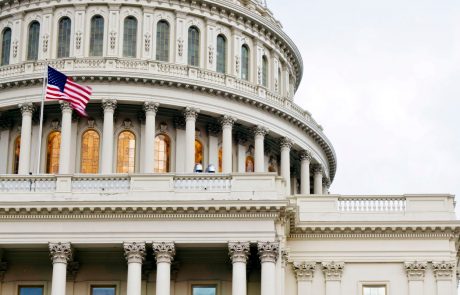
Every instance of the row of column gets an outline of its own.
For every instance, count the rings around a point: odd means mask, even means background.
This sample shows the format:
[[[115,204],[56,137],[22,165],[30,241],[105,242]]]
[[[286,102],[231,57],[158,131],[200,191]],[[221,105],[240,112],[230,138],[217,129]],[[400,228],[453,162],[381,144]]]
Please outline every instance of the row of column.
[[[247,295],[247,277],[246,273],[247,263],[250,253],[250,242],[229,242],[228,246],[230,258],[232,262],[232,295]],[[261,295],[275,295],[276,291],[275,287],[276,275],[276,262],[279,256],[279,242],[259,242],[257,246],[261,264]],[[53,268],[51,290],[51,295],[66,295],[66,282],[67,266],[68,262],[72,260],[72,249],[70,243],[50,243],[49,247]],[[156,282],[156,295],[170,295],[171,265],[176,252],[174,242],[161,242],[152,244],[155,255],[157,265]],[[127,284],[127,294],[132,295],[141,295],[142,269],[142,265],[146,255],[146,243],[134,243],[124,243],[123,248],[128,267]]]
[[[101,174],[110,174],[113,170],[114,113],[117,106],[117,101],[112,99],[102,100],[102,107],[104,111],[104,118],[102,139]],[[35,106],[31,103],[20,105],[22,116],[21,141],[18,174],[27,175],[30,171],[30,154],[32,123],[32,116]],[[72,110],[68,102],[61,102],[62,118],[61,141],[59,167],[59,174],[70,174],[70,162],[72,114]],[[185,173],[193,173],[195,164],[195,138],[196,120],[201,110],[188,106],[184,111],[185,123]],[[222,173],[229,173],[233,172],[232,161],[233,137],[233,129],[236,119],[225,114],[220,119],[222,130]],[[159,107],[158,103],[149,101],[144,103],[145,119],[144,151],[153,151],[155,142],[155,119]],[[262,126],[253,127],[254,140],[254,172],[265,173],[264,140],[269,130]],[[290,155],[293,143],[289,138],[280,138],[281,154],[281,176],[286,180],[286,195],[291,195]],[[302,150],[299,155],[301,162],[301,182],[300,193],[304,195],[310,194],[310,168],[312,156],[310,151]],[[323,169],[321,165],[314,165],[314,194],[326,194],[329,185],[327,178],[323,178]],[[144,152],[144,167],[142,172],[151,174],[154,170],[154,152]],[[245,151],[238,148],[239,153]]]

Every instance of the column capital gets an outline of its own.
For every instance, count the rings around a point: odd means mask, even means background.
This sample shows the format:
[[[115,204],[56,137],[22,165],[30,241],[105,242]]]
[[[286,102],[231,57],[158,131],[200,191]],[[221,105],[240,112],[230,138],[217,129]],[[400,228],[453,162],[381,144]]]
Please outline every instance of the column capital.
[[[404,264],[408,279],[409,280],[424,280],[425,272],[427,266],[427,262],[420,262],[414,261],[416,262],[405,262]]]
[[[102,107],[104,111],[115,111],[115,110],[117,106],[117,100],[113,99],[103,99],[102,102]]]
[[[293,262],[293,269],[296,275],[297,281],[309,281],[313,280],[314,274],[316,267],[316,263],[314,262]]]
[[[64,243],[59,242],[57,243],[49,243],[49,246],[50,256],[53,263],[66,263],[72,259],[72,254],[71,243],[68,242]]]
[[[277,263],[275,262],[277,261],[279,254],[279,242],[258,242],[257,246],[260,259],[262,263],[267,262]]]
[[[327,177],[323,177],[322,182],[323,186],[327,187],[328,188],[330,187],[331,183],[331,182]]]
[[[72,109],[73,110],[70,102],[64,101],[60,101],[60,106],[62,113],[66,113],[67,112],[72,113]]]
[[[186,120],[196,120],[198,116],[199,112],[200,114],[200,109],[192,107],[186,107],[184,111],[184,116]]]
[[[312,154],[311,151],[307,150],[303,150],[299,152],[299,157],[301,161],[307,161],[311,162],[312,158]]]
[[[175,252],[176,254],[175,248],[175,244],[172,242],[162,242],[158,243],[153,243],[152,245],[155,255],[157,263],[171,263],[174,258]]]
[[[144,101],[143,109],[145,112],[146,113],[154,113],[156,115],[157,111],[158,113],[159,103],[154,102],[150,101],[146,101],[145,103]]]
[[[255,136],[265,136],[267,135],[269,131],[268,128],[267,128],[263,126],[259,125],[254,127],[253,128],[252,130]]]
[[[144,261],[146,253],[146,245],[144,242],[138,243],[134,242],[130,243],[128,242],[124,242],[126,243],[123,243],[124,254],[126,259],[128,263],[141,263]]]
[[[18,106],[20,109],[22,115],[32,115],[35,110],[35,105],[32,103],[22,103],[24,104],[19,104]]]
[[[232,263],[239,263],[237,262],[243,263],[247,263],[247,260],[250,253],[249,254],[250,248],[250,243],[248,242],[230,242],[228,243],[229,253],[230,257],[232,261]]]
[[[286,148],[291,149],[293,145],[293,141],[290,139],[286,137],[282,137],[284,138],[280,138],[279,143],[280,143],[280,147],[282,148]]]
[[[326,281],[340,281],[341,279],[345,264],[342,262],[323,262],[322,265],[322,269],[325,276]]]
[[[324,170],[322,165],[320,164],[316,164],[313,166],[313,170],[315,174],[320,174],[322,175]]]
[[[444,280],[451,280],[453,276],[456,264],[455,262],[447,262],[444,261],[440,262],[433,262],[433,270],[437,281]]]
[[[237,119],[233,117],[228,115],[225,115],[220,118],[220,123],[222,127],[222,128],[229,127],[231,128],[237,120]]]

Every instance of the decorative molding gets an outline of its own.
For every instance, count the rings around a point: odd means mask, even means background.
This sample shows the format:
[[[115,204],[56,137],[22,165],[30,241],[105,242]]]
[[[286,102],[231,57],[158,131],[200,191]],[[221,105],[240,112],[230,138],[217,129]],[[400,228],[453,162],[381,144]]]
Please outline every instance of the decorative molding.
[[[322,165],[320,164],[315,164],[313,167],[314,174],[319,174],[323,175],[324,169]]]
[[[181,38],[180,37],[177,41],[178,47],[178,54],[181,58],[183,56],[184,50],[184,40]]]
[[[160,104],[155,102],[147,101],[148,102],[144,102],[143,109],[146,113],[149,112],[153,112],[155,116],[157,114],[158,110]]]
[[[171,264],[174,259],[174,256],[176,252],[175,249],[175,244],[172,242],[163,242],[155,243],[155,241],[152,245],[157,263],[167,263]]]
[[[60,131],[61,129],[61,125],[59,120],[57,119],[53,119],[55,120],[52,120],[50,124],[50,128],[54,131]]]
[[[208,48],[209,52],[209,64],[213,64],[214,60],[214,48],[211,44]]]
[[[272,263],[276,263],[277,260],[279,256],[279,246],[280,246],[279,242],[258,242],[257,246],[258,250],[258,252],[261,263],[268,263],[266,262]]]
[[[433,270],[435,277],[437,281],[446,280],[452,280],[453,276],[455,272],[456,264],[455,262],[447,262],[444,261],[440,262],[433,262]]]
[[[343,262],[323,262],[322,265],[322,269],[325,276],[326,281],[340,281],[342,277],[343,272],[345,265]]]
[[[263,126],[260,125],[255,127],[252,130],[254,135],[257,136],[261,136],[265,137],[269,132],[268,128],[267,128]]]
[[[323,177],[322,179],[322,183],[323,187],[329,188],[331,184],[330,180],[326,177]]]
[[[296,275],[297,281],[312,281],[314,276],[314,274],[316,267],[316,263],[314,262],[293,262],[293,269]]]
[[[240,67],[241,61],[240,62],[241,57],[238,55],[236,55],[235,58],[235,68],[237,73],[241,72],[240,71]]]
[[[186,121],[189,120],[196,120],[198,117],[199,112],[200,114],[200,109],[192,107],[186,107],[184,111],[184,116]]]
[[[57,243],[49,243],[49,246],[50,256],[53,263],[64,263],[66,264],[67,262],[72,260],[72,252],[71,245],[69,242],[63,243],[59,242]]]
[[[250,254],[250,243],[248,242],[229,242],[228,245],[230,258],[233,264],[234,263],[247,263],[247,260]]]
[[[134,127],[132,121],[129,119],[124,119],[122,123],[122,128],[126,130],[133,129]]]
[[[222,127],[223,128],[227,127],[232,128],[234,124],[237,120],[236,118],[228,115],[225,115],[221,117],[220,120],[219,120]]]
[[[82,33],[81,31],[77,31],[75,34],[75,41],[76,49],[80,49],[81,48],[82,38]]]
[[[18,45],[19,47],[18,43],[19,44],[18,40],[14,40],[12,43],[12,47],[13,57],[16,58],[18,54]]]
[[[307,161],[311,162],[312,158],[312,154],[311,151],[307,150],[302,150],[301,152],[300,150],[299,157],[301,161]]]
[[[48,51],[49,35],[50,34],[44,34],[42,38],[42,45],[43,49],[42,47],[44,53],[46,53]]]
[[[72,109],[73,110],[70,102],[64,101],[60,101],[60,106],[62,113],[68,112],[72,113]]]
[[[96,125],[96,121],[94,119],[90,118],[87,120],[87,122],[88,128],[93,129],[95,129]]]
[[[151,44],[151,36],[150,32],[147,32],[144,36],[144,48],[146,52],[150,52]]]
[[[289,150],[291,149],[293,145],[293,141],[290,139],[286,137],[284,137],[280,139],[279,144],[280,142],[280,147],[283,148],[288,148]]]
[[[128,243],[130,242],[127,242],[123,243],[123,248],[125,257],[128,263],[141,263],[144,261],[146,254],[146,243],[142,242],[140,243],[134,242]]]
[[[18,106],[20,109],[22,116],[27,115],[32,115],[35,110],[35,105],[32,103],[22,103],[24,104],[19,104]]]
[[[425,262],[420,262],[414,261],[416,262],[406,262],[404,265],[405,269],[407,273],[407,276],[409,280],[419,280],[423,281],[425,276],[425,271],[427,267],[427,263]]]
[[[110,45],[110,47],[113,51],[115,49],[116,45],[117,32],[115,31],[111,31],[110,34],[109,38],[110,42],[109,41]]]
[[[102,107],[104,111],[104,112],[109,111],[115,111],[115,110],[117,106],[117,100],[113,99],[103,99],[102,102]]]

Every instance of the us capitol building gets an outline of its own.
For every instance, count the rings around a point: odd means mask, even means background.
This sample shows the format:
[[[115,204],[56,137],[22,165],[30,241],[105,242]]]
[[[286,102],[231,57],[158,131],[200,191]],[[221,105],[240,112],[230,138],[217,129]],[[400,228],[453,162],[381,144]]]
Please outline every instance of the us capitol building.
[[[294,96],[302,77],[303,65],[300,53],[264,2],[253,0],[0,0],[0,295],[407,295],[456,295],[460,227],[454,212],[454,195],[345,196],[328,192],[336,172],[337,158],[332,145],[310,113],[294,103]],[[40,105],[44,72],[47,64],[70,76],[78,83],[93,87],[94,94],[87,108],[89,118],[77,117],[67,102],[49,101],[45,103],[43,133],[39,132]],[[365,181],[364,175],[356,175],[356,182]]]

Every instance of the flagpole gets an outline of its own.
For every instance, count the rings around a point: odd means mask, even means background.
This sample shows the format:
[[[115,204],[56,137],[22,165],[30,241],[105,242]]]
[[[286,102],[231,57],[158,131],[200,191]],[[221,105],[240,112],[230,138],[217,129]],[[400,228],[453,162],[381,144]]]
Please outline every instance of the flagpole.
[[[38,157],[37,161],[36,174],[40,174],[41,154],[42,137],[43,127],[44,107],[45,95],[47,83],[48,63],[47,59],[46,61],[45,59],[45,65],[44,67],[43,78],[42,97],[40,111],[40,120],[39,129],[38,150]]]

